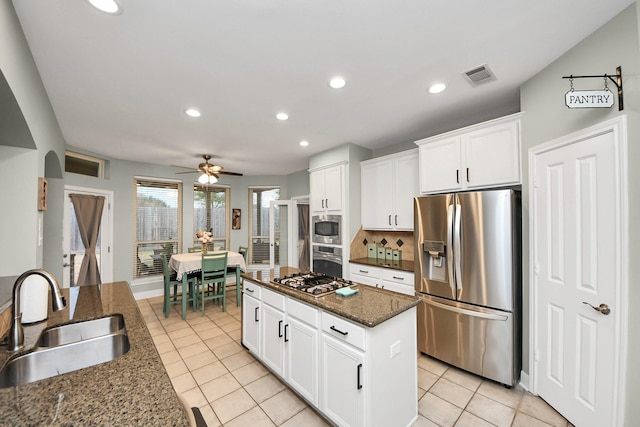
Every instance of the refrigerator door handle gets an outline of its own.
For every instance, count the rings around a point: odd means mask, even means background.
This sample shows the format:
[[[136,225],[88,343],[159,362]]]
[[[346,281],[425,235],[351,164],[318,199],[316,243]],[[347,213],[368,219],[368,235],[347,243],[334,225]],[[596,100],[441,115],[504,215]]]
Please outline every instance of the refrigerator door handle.
[[[456,298],[459,298],[462,292],[463,287],[462,278],[462,260],[461,217],[462,213],[458,198],[456,195],[455,202],[454,224],[453,235],[453,245],[455,269],[455,274],[457,290]]]
[[[449,285],[452,291],[451,296],[455,295],[455,283],[456,279],[454,275],[453,263],[454,261],[454,252],[452,242],[453,225],[454,213],[454,205],[450,203],[447,207],[447,228],[446,235],[447,233],[446,253],[446,257],[447,267],[449,279]]]
[[[446,310],[475,317],[483,318],[491,320],[505,321],[508,320],[508,316],[486,313],[462,308],[448,305],[431,300],[423,299],[426,304]]]

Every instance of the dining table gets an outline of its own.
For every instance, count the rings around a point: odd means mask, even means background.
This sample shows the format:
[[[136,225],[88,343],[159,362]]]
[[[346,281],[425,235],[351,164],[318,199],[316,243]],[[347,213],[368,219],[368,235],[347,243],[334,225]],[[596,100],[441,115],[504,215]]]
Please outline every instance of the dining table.
[[[188,288],[188,276],[201,271],[202,267],[202,252],[195,252],[193,253],[183,253],[173,254],[169,261],[169,268],[177,273],[177,277],[181,277],[183,291]],[[227,268],[235,268],[236,284],[236,290],[239,291],[241,284],[241,272],[246,271],[246,263],[243,255],[237,252],[231,251],[208,251],[207,254],[227,253]],[[186,319],[186,312],[187,298],[182,297],[182,306],[183,320]],[[237,298],[237,305],[240,305],[240,298]]]

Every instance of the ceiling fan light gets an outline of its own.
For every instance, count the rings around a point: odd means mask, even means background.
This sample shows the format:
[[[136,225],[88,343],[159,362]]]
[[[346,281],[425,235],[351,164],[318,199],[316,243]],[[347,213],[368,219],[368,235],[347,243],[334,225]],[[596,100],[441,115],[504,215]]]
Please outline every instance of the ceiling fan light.
[[[208,182],[209,184],[213,184],[217,182],[218,180],[214,175],[210,175],[208,178]]]
[[[207,174],[203,174],[198,178],[198,182],[202,184],[207,184],[208,182],[208,176]]]

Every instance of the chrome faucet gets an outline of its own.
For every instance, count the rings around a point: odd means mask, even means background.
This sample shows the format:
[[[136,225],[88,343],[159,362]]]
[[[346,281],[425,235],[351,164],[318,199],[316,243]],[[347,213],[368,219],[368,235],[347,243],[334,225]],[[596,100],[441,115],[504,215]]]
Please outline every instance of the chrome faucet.
[[[32,275],[40,275],[48,282],[52,292],[52,307],[54,311],[59,311],[65,308],[66,303],[64,298],[61,294],[60,288],[56,279],[47,271],[40,269],[33,269],[27,271],[18,277],[14,285],[13,292],[12,322],[9,334],[9,338],[7,351],[14,352],[21,350],[24,344],[24,335],[21,320],[22,314],[20,306],[20,291],[23,283],[26,278]]]

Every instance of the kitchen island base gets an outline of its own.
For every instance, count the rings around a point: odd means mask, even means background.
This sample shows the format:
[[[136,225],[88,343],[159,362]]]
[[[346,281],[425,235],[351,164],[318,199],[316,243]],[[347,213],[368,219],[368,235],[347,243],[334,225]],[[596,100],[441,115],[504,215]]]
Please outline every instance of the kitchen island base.
[[[416,310],[413,298],[380,289],[363,289],[357,296],[347,297],[330,296],[327,301],[340,305],[340,298],[344,298],[344,306],[366,304],[369,299],[385,299],[384,303],[394,311],[392,316],[371,327],[340,315],[328,304],[329,311],[323,308],[323,298],[304,300],[288,293],[280,293],[278,287],[244,276],[242,328],[242,343],[259,361],[330,422],[340,426],[411,426],[417,419],[417,377]]]

